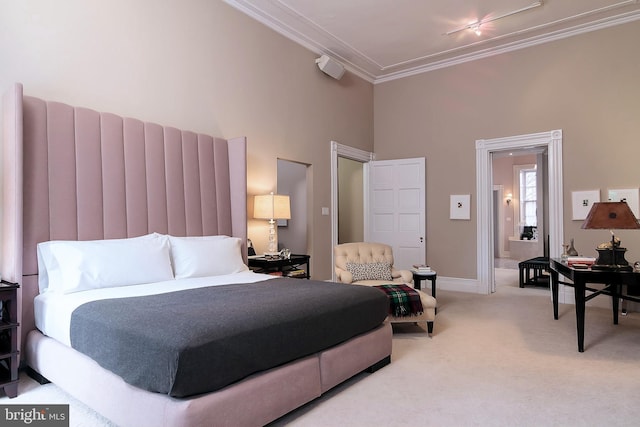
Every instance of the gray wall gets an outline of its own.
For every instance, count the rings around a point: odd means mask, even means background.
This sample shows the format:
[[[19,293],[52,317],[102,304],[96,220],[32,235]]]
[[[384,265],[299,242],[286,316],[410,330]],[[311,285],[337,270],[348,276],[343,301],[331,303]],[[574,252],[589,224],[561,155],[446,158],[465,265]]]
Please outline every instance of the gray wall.
[[[607,188],[639,188],[637,161],[640,156],[640,88],[639,21],[374,86],[348,73],[339,82],[319,72],[313,60],[318,56],[219,1],[84,0],[3,1],[0,16],[0,91],[17,81],[24,83],[26,94],[224,137],[248,136],[249,213],[252,209],[251,196],[276,191],[277,157],[309,164],[309,244],[315,279],[331,278],[330,216],[321,216],[321,207],[330,207],[330,140],[376,153],[378,159],[427,157],[427,254],[441,276],[476,278],[475,167],[475,140],[561,129],[564,133],[564,241],[574,237],[578,251],[595,256],[593,248],[609,234],[580,228],[580,222],[571,220],[571,191],[601,189],[603,198]],[[472,194],[472,221],[449,221],[449,194]],[[259,252],[266,249],[266,222],[249,220],[249,235]],[[629,248],[627,260],[640,259],[640,232],[619,231],[623,244]]]
[[[640,156],[640,85],[637,80],[640,73],[640,20],[630,23],[378,85],[374,86],[374,150],[378,159],[425,156],[427,160],[427,248],[430,264],[436,268],[439,275],[476,279],[476,195],[475,140],[486,139],[563,129],[564,242],[573,237],[579,253],[596,256],[595,246],[608,238],[608,232],[580,229],[581,221],[571,221],[571,191],[599,189],[604,200],[608,188],[639,188],[638,160]],[[448,219],[449,194],[472,194],[472,221],[452,221]],[[617,233],[628,250],[628,261],[640,259],[640,231],[621,230]]]
[[[26,0],[22,1],[3,1],[0,16],[0,91],[4,92],[15,81],[24,83],[25,94],[49,100],[54,100],[227,138],[245,135],[248,139],[248,190],[250,219],[253,207],[251,196],[276,191],[277,157],[311,165],[309,176],[309,240],[315,279],[329,279],[332,273],[330,216],[321,216],[321,207],[330,207],[330,141],[335,140],[368,151],[373,149],[373,86],[347,72],[339,82],[320,72],[313,60],[318,56],[218,0],[134,0],[60,0]],[[248,232],[258,252],[265,252],[267,244],[267,223],[251,219]]]

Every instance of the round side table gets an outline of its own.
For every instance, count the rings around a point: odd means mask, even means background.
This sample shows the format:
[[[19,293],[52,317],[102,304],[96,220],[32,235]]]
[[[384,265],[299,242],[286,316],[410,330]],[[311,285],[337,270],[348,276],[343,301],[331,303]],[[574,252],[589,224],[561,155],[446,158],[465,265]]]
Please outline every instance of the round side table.
[[[420,272],[416,270],[412,270],[413,275],[414,287],[419,290],[421,289],[421,282],[424,280],[431,280],[431,293],[433,298],[436,298],[436,285],[437,273],[433,270],[429,272]],[[437,307],[436,310],[437,313]]]
[[[412,270],[415,289],[421,289],[421,284],[422,280],[431,280],[431,291],[433,297],[436,298],[436,285],[437,273],[433,270],[429,272],[419,272],[415,270]]]

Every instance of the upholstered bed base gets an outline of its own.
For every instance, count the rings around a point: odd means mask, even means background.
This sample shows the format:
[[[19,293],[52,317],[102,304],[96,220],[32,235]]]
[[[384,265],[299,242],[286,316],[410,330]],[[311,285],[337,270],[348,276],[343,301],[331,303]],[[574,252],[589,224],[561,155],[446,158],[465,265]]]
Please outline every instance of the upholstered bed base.
[[[231,426],[257,426],[264,425],[316,398],[328,390],[360,372],[373,367],[378,368],[389,362],[391,351],[391,325],[386,323],[373,331],[362,335],[327,350],[251,377],[218,391],[189,399],[175,399],[162,394],[148,392],[129,385],[116,375],[102,368],[90,358],[35,330],[28,333],[26,346],[27,363],[33,370],[120,426],[148,427]]]
[[[2,278],[19,283],[18,306],[22,363],[120,426],[250,426],[263,425],[300,406],[354,375],[372,366],[379,367],[389,362],[392,342],[391,326],[386,323],[375,330],[313,355],[253,376],[218,391],[189,399],[175,399],[166,395],[147,392],[127,384],[121,378],[97,365],[93,360],[35,330],[33,300],[38,292],[37,243],[49,240],[86,240],[131,237],[153,232],[183,236],[225,234],[247,240],[246,142],[244,138],[225,140],[25,96],[21,85],[16,83],[3,97],[3,177]]]

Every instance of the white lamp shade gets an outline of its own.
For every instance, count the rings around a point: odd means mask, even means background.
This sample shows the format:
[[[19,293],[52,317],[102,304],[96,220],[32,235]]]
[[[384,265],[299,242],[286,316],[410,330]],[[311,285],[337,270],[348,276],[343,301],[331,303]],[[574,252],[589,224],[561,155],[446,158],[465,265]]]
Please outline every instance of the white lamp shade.
[[[254,218],[259,219],[291,219],[290,206],[290,201],[289,196],[283,195],[276,195],[272,193],[268,195],[257,195],[254,199]]]

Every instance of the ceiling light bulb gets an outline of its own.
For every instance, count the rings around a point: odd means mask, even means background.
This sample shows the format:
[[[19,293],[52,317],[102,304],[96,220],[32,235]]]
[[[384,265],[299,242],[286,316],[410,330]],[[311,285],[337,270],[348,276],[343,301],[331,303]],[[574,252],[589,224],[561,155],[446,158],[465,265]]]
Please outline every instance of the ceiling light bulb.
[[[478,36],[480,36],[482,33],[480,29],[480,24],[478,24],[471,28],[475,33]]]

